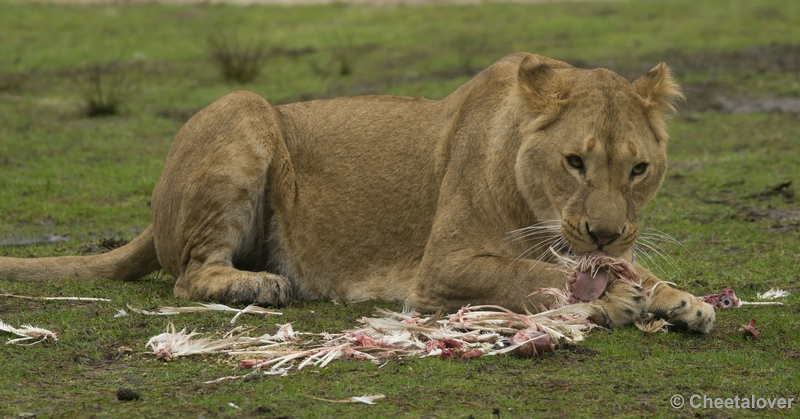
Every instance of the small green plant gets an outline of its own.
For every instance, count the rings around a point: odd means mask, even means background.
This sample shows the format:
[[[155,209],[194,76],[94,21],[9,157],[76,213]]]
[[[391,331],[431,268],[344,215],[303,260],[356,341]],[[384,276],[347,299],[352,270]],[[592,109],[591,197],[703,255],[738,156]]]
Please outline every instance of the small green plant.
[[[0,59],[0,92],[18,92],[22,90],[22,85],[28,76],[28,72],[22,70],[21,64],[22,60],[22,49],[20,48]]]
[[[326,48],[327,54],[322,55],[327,57],[322,63],[316,62],[312,62],[312,69],[315,74],[326,76],[341,77],[353,75],[353,63],[358,54],[362,54],[374,48],[374,44],[356,45],[351,34],[336,33],[333,37],[333,44]]]
[[[332,50],[334,59],[338,69],[338,74],[341,76],[346,76],[352,74],[352,69],[350,61],[351,48],[343,47],[335,48]]]
[[[237,34],[223,32],[219,30],[208,36],[208,44],[212,60],[218,65],[225,80],[243,83],[251,82],[257,78],[270,55],[271,51],[266,42],[261,39],[255,39],[245,40]]]
[[[85,96],[85,115],[89,117],[113,116],[119,113],[122,100],[121,98],[122,80],[116,65],[93,65],[86,68],[88,84]]]
[[[13,92],[20,91],[24,82],[26,78],[26,73],[19,72],[17,73],[8,73],[0,74],[0,92]]]

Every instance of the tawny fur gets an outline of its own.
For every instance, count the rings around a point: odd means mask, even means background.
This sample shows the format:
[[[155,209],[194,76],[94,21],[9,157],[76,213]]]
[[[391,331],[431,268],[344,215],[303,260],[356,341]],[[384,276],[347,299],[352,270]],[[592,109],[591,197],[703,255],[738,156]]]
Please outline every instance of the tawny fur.
[[[152,226],[127,246],[99,256],[32,259],[0,258],[0,277],[11,279],[104,278],[134,279],[161,267],[176,278],[175,295],[187,299],[280,305],[292,298],[354,300],[373,298],[399,300],[420,310],[457,309],[468,304],[496,304],[520,312],[547,302],[544,296],[531,293],[541,288],[564,286],[565,276],[556,266],[537,260],[547,248],[536,244],[560,234],[567,248],[578,254],[600,250],[629,260],[637,232],[637,214],[661,185],[666,167],[665,114],[681,94],[663,63],[632,84],[606,69],[582,70],[542,56],[522,53],[505,56],[441,101],[375,96],[314,101],[273,107],[257,95],[240,91],[227,95],[198,113],[178,133],[152,197]],[[614,327],[638,321],[647,310],[692,330],[709,332],[714,320],[714,309],[686,293],[661,285],[645,305],[641,290],[615,281],[601,298],[590,303],[593,322]],[[509,241],[505,233],[539,223],[560,222],[561,230],[525,241]],[[660,280],[637,265],[645,290]],[[568,166],[568,156],[580,156],[584,171]],[[642,175],[632,176],[633,168],[643,162],[648,166]]]

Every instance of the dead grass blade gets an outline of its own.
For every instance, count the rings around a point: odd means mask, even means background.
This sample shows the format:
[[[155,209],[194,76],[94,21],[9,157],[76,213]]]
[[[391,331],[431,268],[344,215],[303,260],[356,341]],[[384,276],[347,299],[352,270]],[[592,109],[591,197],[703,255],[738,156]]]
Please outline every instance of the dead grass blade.
[[[31,296],[27,296],[17,295],[6,293],[0,293],[0,297],[4,297],[24,299],[30,300],[45,301],[67,301],[90,302],[111,302],[111,300],[106,298],[77,297],[53,297]]]
[[[377,400],[385,398],[385,395],[381,394],[374,395],[367,395],[356,397],[352,397],[345,399],[328,399],[311,396],[307,396],[312,399],[326,402],[337,403],[356,403],[358,402],[368,404],[375,404],[374,400]]]
[[[283,313],[269,310],[259,306],[253,305],[248,306],[243,309],[237,309],[221,304],[203,304],[200,306],[176,307],[165,306],[152,311],[135,308],[127,304],[128,309],[136,313],[147,315],[170,315],[213,311],[234,312],[237,314],[231,319],[230,323],[234,323],[239,316],[243,314],[283,315]]]

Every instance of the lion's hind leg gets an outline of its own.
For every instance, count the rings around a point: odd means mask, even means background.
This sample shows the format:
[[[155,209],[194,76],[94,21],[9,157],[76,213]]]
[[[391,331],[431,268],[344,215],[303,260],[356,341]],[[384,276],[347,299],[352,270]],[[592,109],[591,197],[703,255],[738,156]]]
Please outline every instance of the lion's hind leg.
[[[242,197],[238,199],[229,196],[221,211],[209,211],[207,206],[193,205],[187,220],[195,221],[195,225],[187,225],[186,231],[195,231],[184,237],[185,243],[183,261],[189,260],[182,268],[175,285],[175,297],[197,300],[279,306],[287,303],[292,293],[290,283],[285,277],[264,271],[267,267],[268,251],[264,245],[265,225],[264,198],[254,199],[255,194],[249,194],[251,198]]]
[[[269,195],[270,187],[291,195],[292,173],[289,158],[279,127],[278,114],[266,101],[251,93],[236,92],[222,98],[199,113],[183,127],[176,138],[154,192],[152,201],[155,244],[161,265],[176,278],[175,297],[204,301],[232,302],[279,306],[285,304],[292,294],[290,282],[283,276],[267,272],[270,256],[267,241],[273,210]]]
[[[291,289],[289,281],[283,276],[266,272],[270,255],[266,245],[267,225],[269,216],[265,194],[266,173],[256,170],[249,176],[239,172],[234,176],[210,176],[207,188],[197,185],[186,196],[183,214],[177,224],[183,226],[176,232],[182,244],[180,262],[175,288],[176,297],[205,301],[233,302],[277,306],[285,304],[290,299]],[[235,166],[219,169],[228,172],[237,172],[241,170]],[[218,192],[210,195],[204,191],[215,187]],[[238,189],[249,193],[229,193]]]
[[[280,306],[288,302],[291,294],[291,285],[285,277],[265,271],[270,257],[265,238],[268,234],[268,220],[270,216],[266,194],[267,169],[263,163],[258,161],[247,162],[240,158],[250,170],[243,170],[235,165],[220,167],[215,175],[207,176],[208,185],[195,185],[187,195],[181,222],[184,226],[178,234],[184,244],[182,251],[181,264],[175,287],[175,296],[195,300]],[[216,189],[216,193],[207,193],[211,188]]]

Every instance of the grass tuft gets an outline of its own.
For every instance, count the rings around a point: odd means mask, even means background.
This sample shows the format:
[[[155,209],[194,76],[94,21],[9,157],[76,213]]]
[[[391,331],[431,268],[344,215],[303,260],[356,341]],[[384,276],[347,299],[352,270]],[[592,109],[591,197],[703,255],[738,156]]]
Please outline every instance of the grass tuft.
[[[23,90],[23,85],[26,79],[26,73],[17,73],[11,72],[9,73],[0,74],[0,92],[19,92]]]
[[[87,79],[87,87],[85,95],[85,116],[90,117],[114,116],[119,114],[122,101],[121,91],[123,87],[123,83],[120,72],[117,65],[112,64],[104,66],[95,64],[90,66],[86,69]]]
[[[208,36],[208,46],[212,60],[218,65],[223,77],[227,81],[232,81],[240,83],[247,83],[255,80],[270,57],[271,51],[264,39],[244,39],[238,34],[218,30]]]
[[[347,48],[335,48],[333,51],[334,59],[337,64],[338,72],[339,76],[346,76],[351,75],[352,71],[350,55]]]

